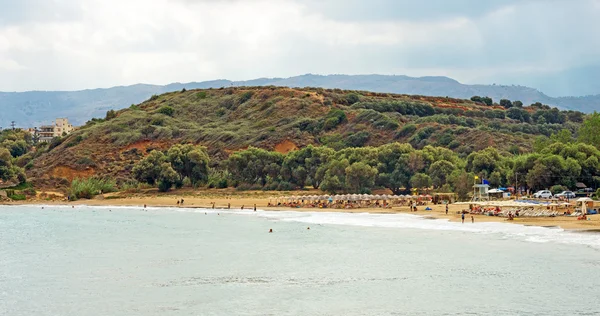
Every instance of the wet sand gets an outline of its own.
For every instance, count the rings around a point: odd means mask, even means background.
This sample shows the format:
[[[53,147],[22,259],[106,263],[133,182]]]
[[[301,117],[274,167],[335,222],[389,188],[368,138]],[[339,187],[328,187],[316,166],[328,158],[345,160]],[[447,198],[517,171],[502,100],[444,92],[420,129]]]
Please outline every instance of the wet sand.
[[[427,205],[433,210],[425,211],[425,206],[418,207],[419,212],[410,212],[409,206],[395,206],[391,208],[364,208],[346,209],[324,208],[294,208],[279,206],[268,206],[268,202],[276,204],[276,200],[269,197],[278,196],[276,192],[246,192],[242,193],[234,192],[195,194],[188,192],[173,192],[165,194],[135,194],[124,197],[114,194],[108,194],[101,198],[90,200],[81,200],[73,202],[36,200],[32,201],[14,202],[4,203],[17,205],[26,204],[52,204],[106,206],[126,206],[177,207],[177,201],[184,198],[184,205],[179,207],[212,208],[213,202],[216,209],[227,209],[229,203],[232,209],[240,209],[243,205],[244,209],[253,209],[255,204],[258,209],[272,211],[325,212],[364,213],[385,214],[395,214],[399,213],[412,214],[438,219],[445,219],[456,222],[461,222],[460,211],[469,207],[465,205],[450,205],[449,214],[445,215],[445,205]],[[545,227],[558,227],[570,230],[600,231],[600,215],[593,215],[587,217],[591,220],[583,221],[579,220],[575,217],[560,216],[556,217],[521,217],[509,222],[506,218],[481,215],[474,215],[475,223],[482,222],[498,222]],[[471,214],[465,214],[465,223],[471,223]]]

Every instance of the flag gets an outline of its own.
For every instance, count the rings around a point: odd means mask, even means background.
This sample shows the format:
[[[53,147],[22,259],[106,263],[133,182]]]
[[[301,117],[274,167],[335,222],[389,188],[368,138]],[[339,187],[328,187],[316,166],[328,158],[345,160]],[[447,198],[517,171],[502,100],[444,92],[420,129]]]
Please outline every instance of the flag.
[[[483,178],[483,182],[481,183],[489,185],[489,181],[484,179]]]

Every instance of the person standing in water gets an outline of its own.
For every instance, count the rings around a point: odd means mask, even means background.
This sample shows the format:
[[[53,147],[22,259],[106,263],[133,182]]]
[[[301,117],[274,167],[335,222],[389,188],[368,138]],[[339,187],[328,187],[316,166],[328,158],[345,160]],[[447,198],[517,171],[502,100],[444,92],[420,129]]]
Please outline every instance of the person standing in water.
[[[461,216],[462,220],[463,225],[464,224],[465,216],[465,215],[463,212]]]
[[[254,204],[254,210],[256,213],[257,209],[256,204]]]

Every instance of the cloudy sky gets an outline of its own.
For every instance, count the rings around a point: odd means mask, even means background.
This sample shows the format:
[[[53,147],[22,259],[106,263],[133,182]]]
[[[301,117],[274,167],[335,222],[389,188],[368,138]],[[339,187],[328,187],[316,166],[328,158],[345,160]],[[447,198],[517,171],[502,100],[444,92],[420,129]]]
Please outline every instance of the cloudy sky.
[[[142,83],[160,84],[218,79],[244,80],[260,77],[285,77],[309,73],[322,74],[404,74],[413,76],[445,75],[466,83],[508,83],[534,85],[550,94],[584,93],[564,88],[572,80],[586,81],[590,78],[600,78],[600,0],[419,0],[85,0],[0,0],[0,91],[47,90],[70,90]],[[556,82],[553,78],[563,78],[565,82]]]

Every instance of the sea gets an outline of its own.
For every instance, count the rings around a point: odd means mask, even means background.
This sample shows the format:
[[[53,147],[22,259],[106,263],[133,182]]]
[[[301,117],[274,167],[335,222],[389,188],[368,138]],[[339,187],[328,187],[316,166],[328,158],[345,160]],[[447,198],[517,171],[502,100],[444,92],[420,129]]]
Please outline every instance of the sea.
[[[20,316],[41,315],[63,316],[152,315],[471,315],[600,315],[600,235],[596,233],[575,233],[556,228],[531,227],[504,223],[458,223],[410,215],[222,210],[172,208],[48,206],[0,206],[0,315]]]

